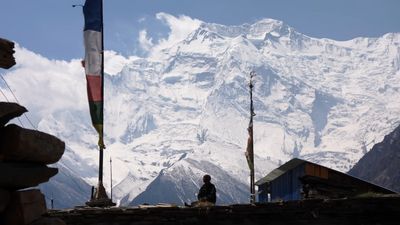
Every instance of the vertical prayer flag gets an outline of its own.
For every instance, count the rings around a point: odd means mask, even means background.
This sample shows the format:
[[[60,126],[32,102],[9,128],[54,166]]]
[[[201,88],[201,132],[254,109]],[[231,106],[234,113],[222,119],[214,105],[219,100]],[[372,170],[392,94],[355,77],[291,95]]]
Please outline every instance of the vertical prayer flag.
[[[248,139],[246,150],[245,154],[249,168],[252,171],[254,171],[254,155],[253,138],[253,121],[251,120],[249,124],[248,131],[249,136]]]
[[[86,0],[83,9],[85,22],[84,29],[84,37],[85,57],[84,64],[86,76],[88,100],[92,123],[99,135],[99,146],[104,148],[103,137],[103,77],[104,73],[103,40],[103,27],[102,4],[102,0]]]
[[[254,71],[253,70],[250,74],[250,80],[249,85],[250,91],[249,89],[250,95],[250,119],[249,123],[248,128],[247,127],[249,137],[248,138],[246,150],[245,154],[248,164],[250,170],[252,175],[252,179],[254,179],[254,148],[253,129],[253,117],[255,116],[253,104],[253,90],[254,86],[253,84],[253,80],[252,80],[255,76],[256,75]],[[253,195],[253,187],[251,188]]]
[[[254,71],[253,70],[250,74],[250,80],[249,84],[250,92],[250,119],[248,129],[248,135],[249,135],[246,149],[246,153],[245,153],[248,164],[250,171],[250,202],[251,204],[255,203],[255,185],[254,162],[254,149],[253,128],[253,117],[255,116],[253,104],[253,90],[254,86],[253,84],[253,80],[252,80],[255,76],[256,75]]]

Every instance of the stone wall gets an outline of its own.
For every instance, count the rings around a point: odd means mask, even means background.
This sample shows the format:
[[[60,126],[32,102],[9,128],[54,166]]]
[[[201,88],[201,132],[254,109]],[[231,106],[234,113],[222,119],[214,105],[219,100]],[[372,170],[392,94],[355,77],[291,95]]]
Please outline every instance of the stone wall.
[[[331,200],[310,200],[287,202],[259,204],[255,205],[238,205],[207,207],[198,208],[180,207],[164,207],[144,206],[129,208],[78,208],[67,210],[51,211],[46,215],[50,218],[55,217],[61,218],[69,225],[148,225],[152,224],[165,225],[201,225],[210,224],[223,225],[240,224],[287,225],[398,225],[400,216],[400,196],[392,196],[390,197],[377,197]]]

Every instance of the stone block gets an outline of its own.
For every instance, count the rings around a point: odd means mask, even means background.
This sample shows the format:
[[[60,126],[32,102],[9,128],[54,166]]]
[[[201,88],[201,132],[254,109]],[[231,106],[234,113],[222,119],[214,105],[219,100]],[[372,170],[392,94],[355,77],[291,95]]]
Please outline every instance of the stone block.
[[[66,225],[66,223],[62,220],[58,218],[51,218],[43,217],[41,218],[37,220],[36,220],[30,224],[28,225]]]
[[[15,53],[14,48],[15,44],[12,42],[8,40],[0,38],[0,68],[3,68],[8,69],[15,65],[16,63],[15,59],[13,54]]]
[[[45,165],[29,163],[8,163],[0,162],[0,188],[11,190],[16,190],[30,187],[34,187],[41,183],[46,182],[53,176],[58,173],[58,168],[50,168]]]
[[[34,189],[30,190],[12,192],[10,202],[9,204],[4,212],[4,218],[5,224],[20,225],[25,225],[29,224],[38,219],[46,212],[46,208],[45,197],[40,191],[41,190]]]
[[[2,127],[4,126],[11,120],[22,115],[23,113],[27,112],[27,109],[24,107],[16,103],[0,102],[0,127]]]
[[[10,192],[6,190],[0,189],[0,213],[4,211],[4,210],[8,204],[10,200]]]
[[[51,164],[56,162],[60,159],[64,152],[65,148],[65,143],[56,137],[39,131],[22,128],[14,124],[10,124],[1,130],[0,137],[0,154],[4,161],[29,162],[36,162],[46,164]]]

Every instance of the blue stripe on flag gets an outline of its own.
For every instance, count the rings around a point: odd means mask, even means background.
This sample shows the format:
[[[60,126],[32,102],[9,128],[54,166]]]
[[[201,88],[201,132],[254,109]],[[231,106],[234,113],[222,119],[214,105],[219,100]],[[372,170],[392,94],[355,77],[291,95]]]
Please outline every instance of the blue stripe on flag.
[[[102,18],[102,11],[101,7],[102,3],[102,0],[86,0],[85,4],[84,5],[83,10],[85,21],[84,31],[88,30],[92,30],[101,32],[101,28],[102,26],[101,22]]]

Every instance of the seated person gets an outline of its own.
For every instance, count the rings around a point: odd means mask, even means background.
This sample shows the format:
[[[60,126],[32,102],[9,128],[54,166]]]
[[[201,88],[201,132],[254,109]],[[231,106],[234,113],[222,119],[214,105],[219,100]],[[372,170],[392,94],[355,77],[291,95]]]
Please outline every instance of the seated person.
[[[214,185],[214,184],[211,183],[211,176],[207,174],[203,176],[203,181],[204,183],[200,189],[197,197],[198,197],[199,202],[209,202],[215,204],[216,202],[216,189]]]

